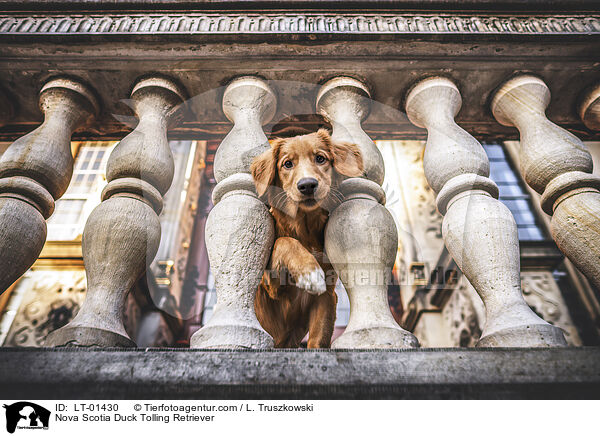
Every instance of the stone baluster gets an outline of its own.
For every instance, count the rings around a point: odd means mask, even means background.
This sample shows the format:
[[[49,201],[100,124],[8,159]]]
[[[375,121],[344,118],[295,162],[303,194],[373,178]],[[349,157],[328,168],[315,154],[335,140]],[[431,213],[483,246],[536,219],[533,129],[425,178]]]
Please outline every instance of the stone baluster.
[[[174,162],[167,138],[167,125],[175,120],[178,106],[185,100],[185,93],[169,80],[161,77],[152,77],[141,80],[134,86],[131,96],[139,122],[136,128],[119,143],[112,152],[107,165],[107,178],[109,182],[102,193],[102,203],[94,209],[87,220],[82,239],[82,249],[88,286],[86,298],[80,310],[70,323],[48,335],[46,344],[52,346],[80,346],[119,347],[136,346],[125,331],[123,324],[124,305],[129,291],[153,260],[159,245],[161,230],[158,216],[162,208],[162,197],[170,186],[173,177]]]
[[[351,311],[348,325],[344,333],[333,342],[332,348],[403,348],[418,347],[418,341],[413,335],[400,327],[395,321],[389,308],[387,295],[389,281],[398,246],[397,230],[392,216],[384,206],[385,194],[381,187],[384,177],[383,159],[374,143],[362,129],[361,123],[368,115],[370,108],[370,95],[365,85],[356,79],[345,77],[337,77],[323,85],[317,96],[317,110],[333,125],[332,139],[355,143],[360,147],[365,167],[365,178],[348,178],[339,185],[345,200],[330,214],[325,235],[325,251],[345,287],[350,299]]]
[[[483,147],[470,135],[456,124],[454,119],[462,104],[459,89],[447,78],[433,77],[419,82],[410,92],[406,100],[407,115],[413,124],[427,129],[428,134],[424,158],[424,171],[429,184],[436,193],[438,210],[443,215],[442,232],[446,247],[464,274],[475,288],[485,304],[486,320],[478,346],[540,347],[565,346],[566,342],[561,331],[540,318],[528,307],[523,298],[521,289],[519,244],[516,223],[508,208],[498,200],[498,187],[489,177],[489,162]]]
[[[579,106],[579,114],[583,122],[589,129],[593,130],[600,131],[600,82],[589,89],[587,91],[583,97]]]
[[[223,112],[235,124],[217,150],[214,167],[215,177],[218,183],[213,192],[214,207],[210,213],[206,223],[206,245],[212,270],[215,277],[217,300],[211,320],[191,337],[191,348],[269,348],[273,346],[273,339],[259,324],[254,311],[254,298],[269,257],[274,241],[274,224],[268,209],[257,197],[253,180],[250,174],[250,165],[255,156],[268,149],[269,145],[262,128],[275,114],[277,101],[274,93],[264,81],[256,77],[246,76],[234,80],[227,86],[223,98]]]
[[[89,88],[73,79],[57,78],[46,83],[41,89],[39,99],[40,107],[44,115],[44,121],[39,127],[11,144],[0,159],[0,293],[4,291],[32,265],[39,255],[46,240],[46,219],[52,215],[55,201],[63,195],[69,185],[73,170],[73,159],[71,149],[71,137],[74,130],[82,125],[98,112],[98,102]]]
[[[592,174],[593,164],[592,158],[582,141],[564,129],[551,122],[545,115],[545,110],[550,101],[550,92],[546,84],[538,77],[523,75],[506,82],[495,94],[492,101],[492,111],[497,121],[504,125],[517,127],[520,133],[520,162],[521,172],[526,182],[537,192],[541,194],[541,207],[551,217],[551,233],[559,248],[596,287],[600,290],[600,178]]]

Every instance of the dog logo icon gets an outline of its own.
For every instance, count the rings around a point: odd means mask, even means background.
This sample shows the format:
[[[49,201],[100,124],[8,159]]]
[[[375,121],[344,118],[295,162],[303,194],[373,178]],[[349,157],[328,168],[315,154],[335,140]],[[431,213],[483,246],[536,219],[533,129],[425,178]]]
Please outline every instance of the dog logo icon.
[[[6,428],[9,433],[14,433],[17,428],[22,429],[48,429],[50,416],[51,412],[43,407],[31,402],[17,402],[10,405],[4,405],[6,416]]]

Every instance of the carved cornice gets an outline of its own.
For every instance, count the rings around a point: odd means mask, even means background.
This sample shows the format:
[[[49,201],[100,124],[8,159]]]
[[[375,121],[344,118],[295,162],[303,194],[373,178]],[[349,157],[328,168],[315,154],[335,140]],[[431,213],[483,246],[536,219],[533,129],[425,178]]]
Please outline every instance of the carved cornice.
[[[143,14],[32,15],[0,15],[0,35],[136,35],[253,34],[444,34],[503,35],[600,35],[600,16],[579,15],[565,16],[486,16],[449,15],[365,14],[356,15],[346,14],[201,14],[197,13],[183,14],[178,13],[172,14],[147,13]]]

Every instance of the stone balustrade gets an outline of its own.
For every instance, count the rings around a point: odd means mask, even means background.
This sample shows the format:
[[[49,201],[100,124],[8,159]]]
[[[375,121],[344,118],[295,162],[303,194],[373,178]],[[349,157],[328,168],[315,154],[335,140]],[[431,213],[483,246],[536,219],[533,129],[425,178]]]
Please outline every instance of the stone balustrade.
[[[600,290],[600,178],[592,174],[593,164],[592,157],[581,140],[569,132],[553,123],[546,117],[545,110],[550,102],[550,90],[540,78],[529,75],[520,75],[506,82],[494,94],[491,106],[495,119],[503,125],[517,127],[520,134],[520,169],[524,179],[541,197],[541,207],[551,217],[551,233],[559,248],[596,287]],[[597,99],[592,91],[582,113],[583,120],[593,127],[593,114]]]
[[[523,299],[520,285],[519,245],[516,224],[509,210],[498,199],[498,187],[489,177],[489,161],[480,143],[454,122],[462,103],[458,87],[447,78],[431,77],[416,84],[406,96],[406,111],[411,123],[428,130],[423,166],[429,184],[436,194],[438,211],[444,216],[442,228],[446,248],[485,303],[486,321],[478,346],[555,347],[567,345],[562,332],[533,313]],[[112,152],[107,167],[108,184],[102,194],[102,203],[90,214],[81,242],[89,289],[84,303],[71,323],[49,334],[45,343],[51,346],[135,347],[123,326],[123,310],[128,292],[154,259],[161,235],[159,219],[163,198],[173,179],[174,166],[166,130],[177,121],[178,109],[187,97],[185,91],[170,79],[155,75],[137,81],[130,96],[140,123]],[[221,109],[234,126],[219,146],[213,172],[218,183],[213,192],[214,206],[206,222],[206,245],[217,289],[217,302],[211,319],[191,337],[191,348],[273,348],[273,340],[260,325],[254,312],[254,296],[271,252],[274,236],[273,220],[265,204],[258,198],[250,171],[251,161],[270,146],[262,127],[275,116],[278,100],[268,82],[255,76],[244,76],[231,81],[224,91]],[[371,110],[371,94],[366,84],[352,77],[337,76],[322,85],[316,97],[316,110],[332,125],[332,140],[356,143],[362,152],[365,170],[362,177],[344,179],[339,188],[344,200],[331,212],[325,234],[325,251],[350,296],[351,313],[346,331],[332,343],[332,348],[418,348],[418,338],[398,325],[390,312],[387,296],[389,281],[398,247],[398,230],[385,205],[383,158],[362,125]],[[592,160],[581,140],[549,121],[544,112],[551,95],[542,79],[525,74],[508,81],[493,95],[492,112],[501,125],[518,127],[521,137],[521,171],[526,182],[542,196],[542,207],[552,218],[552,235],[560,248],[587,277],[600,289],[600,179],[592,175]],[[66,191],[73,169],[70,141],[72,133],[99,112],[99,104],[93,90],[74,79],[56,78],[46,83],[39,92],[40,105],[45,118],[41,126],[14,142],[0,159],[0,292],[6,289],[34,263],[46,239],[46,219],[52,214],[55,201]],[[598,86],[585,95],[579,108],[581,119],[591,129],[598,128]],[[0,112],[0,125],[8,120],[11,111]]]
[[[213,192],[213,202],[215,206],[211,211],[206,223],[206,245],[210,263],[215,279],[217,300],[211,320],[191,337],[191,348],[269,348],[274,346],[273,339],[259,324],[254,311],[254,298],[274,243],[274,222],[266,206],[258,197],[250,171],[251,161],[257,156],[269,148],[269,144],[261,126],[271,120],[276,111],[277,101],[275,94],[266,82],[256,77],[246,76],[234,80],[226,87],[223,98],[223,112],[235,124],[217,150],[214,166],[215,178],[218,182]]]
[[[51,216],[54,210],[54,202],[64,194],[70,182],[73,171],[73,158],[71,150],[71,137],[74,131],[98,113],[99,103],[92,90],[81,82],[66,78],[55,78],[44,85],[39,94],[39,104],[44,116],[44,122],[33,131],[12,143],[0,159],[0,293],[3,292],[33,264],[39,255],[45,242],[47,229],[45,220]]]
[[[438,210],[443,216],[442,231],[445,245],[457,264],[476,290],[485,304],[486,320],[478,346],[524,347],[565,346],[566,342],[560,329],[550,325],[535,314],[524,301],[521,290],[519,244],[515,220],[507,207],[498,200],[498,187],[489,177],[489,162],[483,147],[470,135],[453,121],[462,104],[459,90],[452,81],[441,77],[433,77],[421,81],[411,90],[406,99],[406,111],[411,123],[427,129],[428,135],[424,158],[424,171],[429,184],[436,193]]]
[[[123,310],[128,292],[153,260],[159,246],[161,230],[158,216],[162,209],[162,198],[172,183],[174,168],[173,157],[167,139],[167,127],[175,118],[177,108],[185,99],[185,92],[170,80],[160,77],[149,77],[135,83],[131,96],[139,122],[135,129],[121,141],[112,152],[107,165],[107,178],[109,182],[102,193],[102,203],[93,210],[86,223],[82,241],[82,249],[88,284],[86,299],[74,319],[67,325],[47,335],[46,344],[50,346],[70,346],[131,347],[136,345],[128,336],[123,325]]]
[[[348,77],[336,77],[323,85],[317,96],[317,110],[333,125],[332,140],[346,141],[359,145],[364,163],[364,178],[350,178],[343,181],[339,188],[345,200],[330,213],[325,234],[325,251],[345,287],[349,297],[351,310],[349,322],[343,334],[332,343],[332,348],[407,348],[418,347],[418,341],[413,335],[400,327],[395,321],[390,311],[387,299],[388,285],[398,246],[398,233],[392,216],[385,206],[385,193],[381,187],[384,177],[384,168],[382,156],[373,142],[362,129],[361,123],[369,114],[371,100],[368,89],[361,81]]]

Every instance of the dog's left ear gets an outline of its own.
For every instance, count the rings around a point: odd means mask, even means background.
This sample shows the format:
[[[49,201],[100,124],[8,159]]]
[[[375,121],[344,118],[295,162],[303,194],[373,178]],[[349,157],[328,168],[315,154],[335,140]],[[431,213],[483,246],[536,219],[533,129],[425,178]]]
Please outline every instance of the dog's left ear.
[[[333,157],[333,167],[338,173],[348,177],[359,177],[363,175],[364,168],[362,156],[360,150],[356,144],[345,142],[331,141],[330,147]]]
[[[255,158],[251,165],[251,172],[259,198],[263,198],[274,181],[276,171],[275,164],[274,149],[271,147]]]
[[[274,138],[270,144],[270,148],[265,151],[261,154],[254,158],[250,168],[251,172],[259,198],[270,203],[270,198],[273,193],[274,183],[277,173],[277,169],[276,165],[279,154],[279,150],[286,139],[280,138]]]

